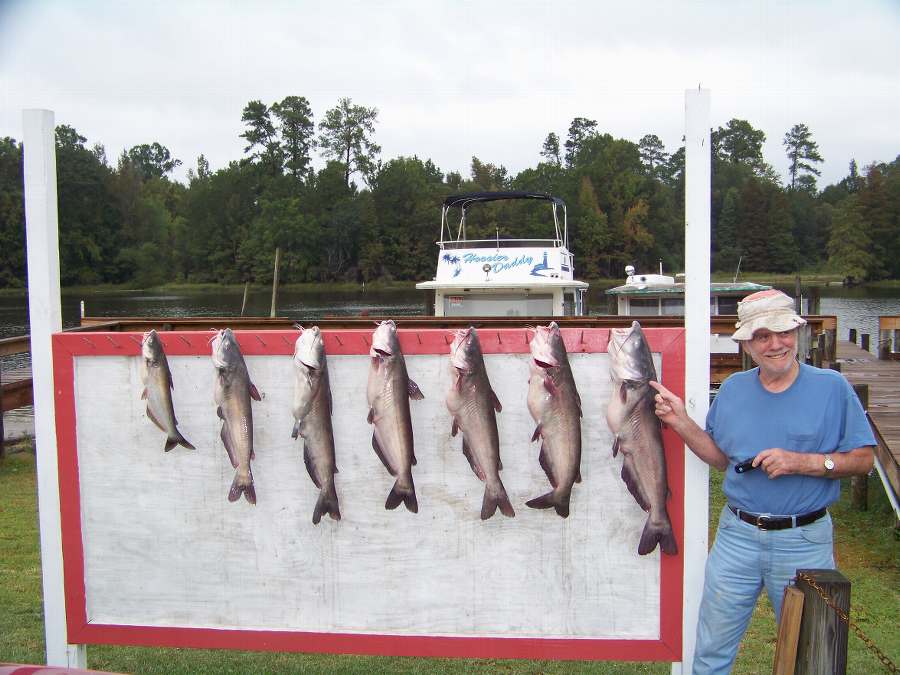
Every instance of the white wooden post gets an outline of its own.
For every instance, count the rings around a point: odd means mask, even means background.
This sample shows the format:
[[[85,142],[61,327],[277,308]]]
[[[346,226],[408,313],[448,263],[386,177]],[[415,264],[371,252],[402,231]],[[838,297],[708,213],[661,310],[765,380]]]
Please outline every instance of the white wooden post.
[[[685,99],[685,322],[686,331],[685,397],[688,413],[703,428],[709,405],[710,333],[711,171],[710,124],[710,92],[699,88],[686,90]],[[697,620],[708,548],[709,486],[709,467],[685,447],[685,512],[683,614],[683,663],[673,664],[672,673],[692,673]]]
[[[46,651],[47,666],[86,668],[86,651],[83,645],[67,644],[61,531],[51,334],[62,329],[60,290],[54,113],[47,110],[24,110],[23,115],[24,137],[24,177],[31,354],[34,400],[35,435]]]

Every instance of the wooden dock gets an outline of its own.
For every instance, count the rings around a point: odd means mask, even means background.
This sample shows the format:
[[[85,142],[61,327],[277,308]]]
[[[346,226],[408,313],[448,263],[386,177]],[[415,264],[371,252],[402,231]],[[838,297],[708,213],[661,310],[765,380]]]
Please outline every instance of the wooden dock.
[[[841,371],[852,385],[868,385],[869,391],[868,413],[878,444],[876,454],[884,469],[895,495],[900,495],[900,360],[880,360],[873,354],[848,341],[839,341],[837,345],[837,358],[841,366]]]

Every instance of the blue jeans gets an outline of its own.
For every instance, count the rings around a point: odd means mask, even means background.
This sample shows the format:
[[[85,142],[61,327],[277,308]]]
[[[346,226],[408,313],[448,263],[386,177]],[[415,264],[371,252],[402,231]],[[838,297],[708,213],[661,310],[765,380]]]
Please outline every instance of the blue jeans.
[[[764,585],[778,622],[780,615],[784,589],[799,569],[834,569],[832,522],[829,514],[809,525],[781,530],[767,531],[742,521],[726,506],[721,513],[717,535],[706,565],[703,594],[700,609],[693,671],[695,675],[711,673],[730,673],[740,641],[749,623],[760,592]]]

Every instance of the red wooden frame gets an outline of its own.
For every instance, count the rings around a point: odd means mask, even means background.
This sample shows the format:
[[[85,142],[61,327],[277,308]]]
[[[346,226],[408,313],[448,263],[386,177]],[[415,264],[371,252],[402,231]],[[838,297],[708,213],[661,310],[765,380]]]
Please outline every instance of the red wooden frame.
[[[684,497],[684,454],[682,441],[667,428],[663,433],[671,495],[668,510],[680,551],[676,556],[660,555],[660,640],[632,639],[466,637],[225,629],[98,624],[87,621],[74,387],[74,356],[139,356],[141,335],[137,333],[61,333],[53,335],[53,347],[63,555],[68,639],[71,644],[106,644],[434,657],[681,661],[682,637]],[[644,331],[652,351],[662,354],[661,381],[677,395],[684,397],[685,331],[680,328],[651,328]],[[291,355],[297,335],[294,331],[235,331],[244,355]],[[406,355],[448,353],[453,331],[440,329],[399,330],[401,347]],[[481,329],[480,334],[483,353],[528,353],[529,330],[523,329]],[[161,332],[160,336],[169,357],[209,354],[210,332]],[[322,331],[328,354],[367,354],[372,330]],[[606,353],[609,329],[561,329],[568,352]]]

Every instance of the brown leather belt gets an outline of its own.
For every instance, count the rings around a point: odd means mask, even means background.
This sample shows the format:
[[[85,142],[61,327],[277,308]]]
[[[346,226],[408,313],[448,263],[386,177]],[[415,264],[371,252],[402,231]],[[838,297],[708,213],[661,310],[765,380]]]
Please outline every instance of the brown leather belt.
[[[826,507],[819,510],[795,516],[770,516],[753,514],[728,505],[730,510],[739,518],[743,521],[755,526],[762,530],[779,530],[806,525],[816,521],[824,516],[827,512]]]

